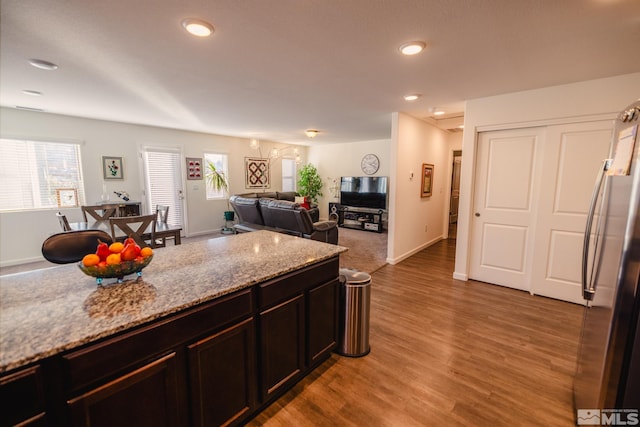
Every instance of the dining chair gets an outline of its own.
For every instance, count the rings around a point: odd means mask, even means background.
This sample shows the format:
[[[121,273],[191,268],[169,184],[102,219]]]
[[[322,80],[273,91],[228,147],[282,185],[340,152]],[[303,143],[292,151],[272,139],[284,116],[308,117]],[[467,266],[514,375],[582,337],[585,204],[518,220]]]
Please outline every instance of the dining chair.
[[[113,217],[109,218],[111,232],[111,236],[115,242],[117,240],[122,240],[127,237],[133,238],[140,247],[154,247],[156,223],[156,214],[122,217]]]
[[[109,244],[113,243],[110,235],[104,231],[98,230],[83,230],[81,231],[69,231],[55,234],[47,238],[43,243],[41,251],[45,259],[53,263],[60,264],[66,264],[81,261],[85,255],[96,252],[99,241]]]
[[[88,215],[97,221],[108,221],[109,218],[115,216],[119,205],[101,205],[85,206],[81,206],[82,213],[84,218],[85,222],[88,222]]]
[[[70,226],[67,218],[66,215],[61,213],[62,212],[57,212],[56,215],[59,221],[61,227],[63,231],[71,231],[71,227]]]
[[[159,226],[166,226],[168,217],[169,205],[156,205],[156,219],[157,223],[156,227]],[[166,247],[167,236],[158,236],[154,241],[154,247]],[[156,228],[156,232],[158,231]]]

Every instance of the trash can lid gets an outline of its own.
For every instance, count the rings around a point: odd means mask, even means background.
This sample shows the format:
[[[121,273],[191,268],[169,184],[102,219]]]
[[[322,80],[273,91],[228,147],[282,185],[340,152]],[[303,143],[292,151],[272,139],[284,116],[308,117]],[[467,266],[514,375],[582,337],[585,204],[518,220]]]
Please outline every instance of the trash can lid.
[[[344,268],[339,269],[339,274],[341,277],[341,282],[345,282],[349,284],[365,284],[371,281],[371,277],[368,273],[360,271],[354,269]]]

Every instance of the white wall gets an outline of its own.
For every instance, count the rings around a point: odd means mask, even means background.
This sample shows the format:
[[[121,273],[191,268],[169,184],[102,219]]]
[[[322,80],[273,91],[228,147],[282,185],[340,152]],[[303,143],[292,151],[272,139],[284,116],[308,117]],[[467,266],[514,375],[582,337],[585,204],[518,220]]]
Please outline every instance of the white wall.
[[[376,141],[366,141],[354,143],[336,144],[308,147],[308,162],[316,166],[324,184],[322,188],[323,197],[319,198],[320,218],[328,219],[328,202],[339,202],[339,198],[333,198],[330,189],[332,180],[336,179],[339,186],[341,176],[361,176],[365,175],[360,166],[362,157],[370,153],[377,155],[380,161],[379,170],[371,176],[389,176],[391,171],[389,159],[391,140],[380,140]]]
[[[392,137],[391,156],[393,180],[391,184],[391,192],[389,212],[389,237],[387,262],[394,264],[446,237],[447,229],[448,207],[452,159],[451,138],[450,134],[425,122],[402,113],[394,113],[392,123]],[[434,164],[433,191],[432,197],[421,198],[421,176],[423,163]]]
[[[448,133],[427,123],[404,114],[396,113],[391,116],[393,133],[391,140],[368,141],[345,144],[335,144],[309,147],[308,160],[317,167],[324,183],[323,189],[324,197],[319,199],[320,215],[325,220],[328,216],[328,203],[340,200],[331,196],[329,190],[331,179],[343,176],[357,176],[364,175],[360,167],[361,158],[371,152],[380,158],[380,168],[374,176],[389,176],[389,199],[388,248],[387,262],[394,264],[445,237],[447,232],[450,183],[453,159],[453,150],[462,149],[462,133]],[[423,162],[435,164],[434,193],[431,198],[420,198],[421,182],[420,177]],[[414,175],[413,180],[409,178],[411,171]]]
[[[113,201],[118,199],[113,190],[126,190],[134,201],[142,201],[143,185],[138,163],[138,153],[142,145],[179,147],[184,157],[203,157],[204,152],[216,152],[229,154],[230,194],[253,191],[245,188],[244,167],[244,157],[258,157],[258,152],[249,148],[248,139],[153,127],[2,108],[0,112],[0,137],[82,142],[81,151],[85,184],[86,202],[90,204],[100,201],[103,185],[101,159],[103,155],[123,157],[124,167],[124,180],[106,182]],[[41,260],[41,244],[49,235],[61,231],[55,215],[58,208],[25,212],[0,212],[0,266],[4,266]],[[188,181],[184,179],[187,204],[186,235],[190,236],[218,231],[224,225],[223,212],[227,208],[224,201],[206,201],[204,181]],[[272,165],[270,190],[281,190],[281,163],[275,160]],[[70,221],[82,221],[82,216],[79,208],[62,210],[68,215]],[[262,152],[265,157],[271,147],[285,147],[286,145],[261,140]],[[302,160],[306,161],[307,147],[298,146]],[[143,213],[150,212],[148,207]]]
[[[464,280],[468,279],[469,246],[469,232],[472,217],[473,179],[475,171],[475,163],[477,136],[480,131],[591,121],[601,119],[613,119],[618,112],[632,102],[640,97],[640,72],[626,75],[503,95],[467,101],[465,111],[465,124],[462,149],[463,155],[461,178],[461,189],[454,278]]]

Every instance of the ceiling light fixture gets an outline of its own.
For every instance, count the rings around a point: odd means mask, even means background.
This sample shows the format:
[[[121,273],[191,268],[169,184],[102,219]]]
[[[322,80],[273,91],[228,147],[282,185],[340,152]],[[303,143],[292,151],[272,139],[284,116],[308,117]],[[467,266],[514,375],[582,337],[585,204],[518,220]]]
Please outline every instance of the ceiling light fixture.
[[[33,90],[22,90],[22,93],[32,96],[42,96],[42,92],[37,91]]]
[[[399,49],[401,53],[408,56],[417,54],[423,51],[426,47],[426,43],[419,41],[412,41],[401,45]]]
[[[32,66],[45,70],[56,70],[58,67],[58,65],[48,61],[37,59],[29,59],[28,61]]]
[[[319,133],[318,130],[313,129],[309,129],[305,131],[305,133],[307,137],[312,139],[313,138]]]
[[[186,31],[195,36],[200,37],[207,37],[211,35],[214,31],[214,27],[212,25],[205,21],[193,18],[187,18],[182,21],[182,25]]]
[[[31,107],[23,106],[16,105],[15,108],[21,110],[38,112],[42,112],[46,111],[44,109]]]
[[[440,110],[436,110],[433,114],[436,116],[444,115],[445,113],[444,111]]]
[[[414,101],[418,99],[418,98],[422,96],[419,94],[408,94],[410,95],[405,95],[404,98],[407,101]]]

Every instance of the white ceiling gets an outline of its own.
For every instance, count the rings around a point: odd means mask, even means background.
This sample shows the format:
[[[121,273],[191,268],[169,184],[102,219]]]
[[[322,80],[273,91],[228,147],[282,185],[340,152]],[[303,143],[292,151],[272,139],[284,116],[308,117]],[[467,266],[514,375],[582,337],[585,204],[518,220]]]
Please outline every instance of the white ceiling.
[[[391,112],[402,111],[427,120],[433,107],[445,108],[449,116],[462,115],[465,100],[640,71],[640,0],[162,0],[1,0],[0,106],[40,108],[48,112],[291,143],[307,143],[303,130],[316,127],[321,132],[312,143],[350,142],[391,138]],[[214,36],[200,40],[183,32],[181,21],[188,16],[207,20],[215,26]],[[411,40],[424,40],[429,48],[419,56],[405,57],[399,54],[398,45]],[[29,58],[45,59],[60,65],[56,71],[46,71],[29,66]],[[401,98],[408,93],[422,93],[420,100],[410,103]],[[34,97],[21,93],[23,89],[41,91],[44,96]]]

